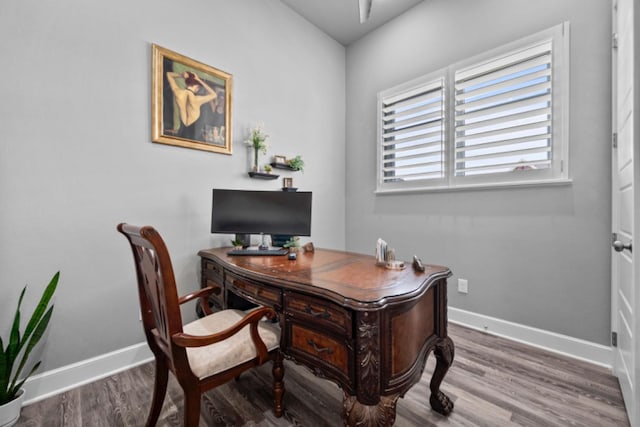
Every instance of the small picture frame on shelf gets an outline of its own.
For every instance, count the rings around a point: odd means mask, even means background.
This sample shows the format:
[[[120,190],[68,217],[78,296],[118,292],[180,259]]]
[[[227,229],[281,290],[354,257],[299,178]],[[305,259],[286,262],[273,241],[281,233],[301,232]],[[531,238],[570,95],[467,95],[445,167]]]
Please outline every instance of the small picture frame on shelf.
[[[289,192],[293,192],[297,191],[297,188],[293,187],[293,178],[288,177],[284,177],[282,183],[283,181],[283,184],[282,191]]]
[[[285,156],[278,155],[274,155],[273,158],[274,163],[286,165],[287,164],[287,160]]]

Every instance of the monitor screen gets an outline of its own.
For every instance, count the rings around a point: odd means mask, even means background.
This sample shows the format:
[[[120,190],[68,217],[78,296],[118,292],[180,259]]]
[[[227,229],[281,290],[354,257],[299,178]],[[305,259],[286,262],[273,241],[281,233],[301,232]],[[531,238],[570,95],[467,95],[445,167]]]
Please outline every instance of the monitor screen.
[[[266,191],[213,189],[211,228],[211,233],[238,234],[276,234],[302,236],[311,236],[311,214],[312,192]]]

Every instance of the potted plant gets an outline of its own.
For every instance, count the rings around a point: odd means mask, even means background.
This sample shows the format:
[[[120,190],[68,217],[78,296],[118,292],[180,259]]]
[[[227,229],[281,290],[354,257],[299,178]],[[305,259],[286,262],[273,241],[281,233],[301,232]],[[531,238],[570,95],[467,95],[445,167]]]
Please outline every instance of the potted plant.
[[[263,168],[266,173],[271,173],[272,171],[272,166],[269,164],[265,164]]]
[[[261,122],[254,127],[250,129],[249,136],[245,143],[248,147],[253,149],[254,153],[253,172],[259,172],[258,160],[260,150],[265,155],[267,151],[267,142],[268,136],[265,132],[263,128],[264,127]]]
[[[234,249],[242,249],[244,245],[244,243],[241,239],[236,237],[236,238],[231,240],[231,243]]]
[[[27,286],[23,288],[19,298],[8,341],[4,341],[0,337],[0,426],[10,426],[16,423],[20,415],[21,406],[24,399],[24,391],[22,387],[25,382],[39,367],[41,362],[37,362],[25,376],[21,375],[27,363],[30,354],[45,333],[52,314],[53,306],[49,304],[57,286],[60,272],[56,272],[44,291],[26,326],[24,333],[20,335],[20,324],[21,316],[20,309]]]
[[[304,162],[301,157],[302,156],[298,155],[292,159],[288,159],[287,164],[295,171],[303,171],[304,166]]]
[[[291,238],[284,243],[282,247],[285,248],[289,249],[289,252],[298,252],[300,247],[299,237],[297,236],[292,236]]]

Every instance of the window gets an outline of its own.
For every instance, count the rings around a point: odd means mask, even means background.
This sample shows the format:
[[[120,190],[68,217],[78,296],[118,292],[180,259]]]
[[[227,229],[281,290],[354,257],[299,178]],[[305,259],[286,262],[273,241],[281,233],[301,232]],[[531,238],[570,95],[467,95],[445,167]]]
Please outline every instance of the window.
[[[381,143],[380,150],[381,164],[379,170],[379,178],[382,183],[405,182],[417,182],[442,179],[445,174],[444,129],[444,100],[444,78],[427,76],[412,82],[399,90],[395,89],[387,95],[381,93],[380,100]]]
[[[379,126],[378,181],[377,192],[429,189],[445,189],[513,185],[527,185],[568,181],[568,139],[566,130],[568,121],[568,24],[561,25],[448,67],[442,70],[379,93],[378,98]]]

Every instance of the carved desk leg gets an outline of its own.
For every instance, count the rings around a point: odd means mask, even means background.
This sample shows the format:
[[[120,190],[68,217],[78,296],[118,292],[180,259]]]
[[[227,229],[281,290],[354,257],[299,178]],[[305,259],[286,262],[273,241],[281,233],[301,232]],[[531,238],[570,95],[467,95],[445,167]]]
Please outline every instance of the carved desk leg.
[[[380,400],[377,405],[366,405],[359,402],[356,396],[352,396],[345,393],[343,403],[343,420],[345,426],[372,427],[386,427],[394,425],[396,414],[396,404],[400,394],[385,396],[380,396]]]
[[[380,362],[381,358],[380,341],[380,319],[379,312],[358,312],[356,320],[357,327],[356,346],[357,350],[356,359],[356,372],[358,388],[356,397],[345,393],[343,403],[343,420],[346,426],[371,427],[381,427],[392,426],[395,421],[396,411],[396,404],[400,394],[380,396]]]
[[[455,351],[453,342],[448,336],[438,341],[435,347],[434,354],[436,358],[436,366],[430,384],[431,395],[430,402],[432,409],[441,414],[448,415],[453,409],[453,402],[440,390],[440,386],[453,360]]]

